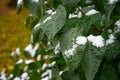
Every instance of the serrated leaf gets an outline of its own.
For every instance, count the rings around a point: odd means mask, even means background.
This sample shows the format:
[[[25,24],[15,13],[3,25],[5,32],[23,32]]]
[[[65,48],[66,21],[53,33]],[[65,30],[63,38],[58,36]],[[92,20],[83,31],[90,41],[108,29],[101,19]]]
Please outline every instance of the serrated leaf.
[[[81,62],[81,65],[86,77],[86,80],[93,80],[94,77],[96,73],[97,72],[103,58],[103,56],[105,52],[105,47],[101,48],[99,48],[92,46],[93,45],[88,43],[87,48],[85,50],[84,56]]]
[[[17,3],[17,10],[18,8],[17,14],[19,14],[23,7],[24,2],[22,1],[24,0],[18,0]]]
[[[53,39],[54,37],[57,33],[57,31],[58,33],[63,26],[64,26],[66,19],[66,11],[64,7],[65,6],[59,5],[57,9],[57,10],[56,14],[52,16],[52,19],[48,20],[45,24],[44,22],[42,29],[43,27],[43,30],[49,39]]]
[[[115,42],[106,46],[105,57],[108,61],[112,61],[114,59],[119,55],[120,51],[120,42],[116,41]]]

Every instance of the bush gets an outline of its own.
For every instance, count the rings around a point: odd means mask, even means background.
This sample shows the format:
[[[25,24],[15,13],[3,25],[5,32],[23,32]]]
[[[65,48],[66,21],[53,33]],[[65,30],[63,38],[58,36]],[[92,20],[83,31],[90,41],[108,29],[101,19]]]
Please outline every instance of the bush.
[[[9,77],[9,79],[14,80],[18,79],[25,80],[80,80],[119,80],[120,78],[120,23],[120,1],[114,0],[59,0],[18,0],[18,14],[19,14],[23,7],[23,5],[30,10],[30,14],[27,19],[26,22],[26,26],[30,29],[32,30],[31,40],[31,44],[26,47],[25,50],[25,58],[23,59],[18,59],[18,61],[15,66],[15,68]]]

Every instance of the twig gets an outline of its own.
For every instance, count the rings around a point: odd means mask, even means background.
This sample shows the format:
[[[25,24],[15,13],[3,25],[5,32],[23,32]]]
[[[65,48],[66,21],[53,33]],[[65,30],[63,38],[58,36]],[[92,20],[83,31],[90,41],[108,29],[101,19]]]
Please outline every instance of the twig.
[[[77,7],[80,12],[84,15],[85,15],[85,12],[80,8],[78,7],[80,6]]]

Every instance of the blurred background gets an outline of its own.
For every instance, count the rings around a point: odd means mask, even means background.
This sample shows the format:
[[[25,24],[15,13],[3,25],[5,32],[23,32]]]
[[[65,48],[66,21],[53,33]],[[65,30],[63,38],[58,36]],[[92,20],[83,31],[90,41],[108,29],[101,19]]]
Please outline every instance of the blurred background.
[[[20,48],[21,54],[24,50],[24,49],[29,43],[31,31],[26,28],[24,24],[25,21],[29,13],[30,12],[26,10],[28,9],[23,9],[21,13],[18,15],[16,15],[17,11],[16,4],[16,0],[0,0],[0,72],[2,71],[6,72],[6,73],[11,71],[14,67],[14,65],[13,65],[15,61],[11,58],[10,53],[11,55],[12,51],[14,51],[17,49],[15,48]]]

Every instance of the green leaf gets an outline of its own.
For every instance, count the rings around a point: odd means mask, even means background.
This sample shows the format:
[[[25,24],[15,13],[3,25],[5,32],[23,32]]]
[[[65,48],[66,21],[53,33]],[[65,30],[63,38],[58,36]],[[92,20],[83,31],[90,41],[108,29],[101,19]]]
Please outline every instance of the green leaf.
[[[112,61],[114,59],[119,55],[120,51],[120,42],[119,42],[116,40],[115,42],[106,46],[105,57],[108,61]]]
[[[23,7],[24,2],[22,1],[24,0],[18,0],[17,3],[17,7],[18,11],[17,9],[17,13],[18,15],[21,11]]]
[[[56,14],[51,17],[53,18],[49,20],[42,25],[42,28],[45,33],[49,39],[53,39],[54,37],[60,30],[64,25],[66,20],[66,11],[64,7],[65,6],[59,5],[57,9],[57,10]]]
[[[96,73],[97,72],[103,58],[103,56],[105,52],[105,47],[101,48],[98,48],[91,45],[93,44],[88,43],[87,48],[85,50],[84,56],[81,62],[81,65],[86,77],[86,80],[93,80],[94,77]]]
[[[61,1],[66,8],[68,12],[74,11],[72,10],[75,9],[75,7],[76,7],[80,0],[61,0]]]
[[[40,78],[40,74],[35,70],[32,70],[30,73],[30,80],[42,80]]]
[[[24,3],[26,7],[30,10],[31,14],[35,16],[39,16],[39,17],[43,15],[43,2],[44,4],[43,0],[24,0]],[[37,3],[37,1],[38,1],[38,2]]]
[[[41,25],[39,23],[34,27],[37,27],[33,29],[33,34],[32,32],[33,36],[33,43],[35,43],[43,39],[44,35],[44,34],[40,27]]]
[[[77,29],[75,28],[71,28],[68,30],[63,34],[62,33],[60,40],[61,38],[60,44],[61,42],[61,50],[64,57],[69,68],[72,73],[76,67],[77,67],[81,60],[84,52],[84,50],[86,46],[84,45],[82,45],[78,46],[80,45],[74,44],[72,43],[74,43],[73,38],[74,40],[77,35],[78,37],[77,31],[78,27]],[[66,55],[66,51],[67,51],[73,47],[73,45],[76,46],[77,45],[77,47],[75,51],[72,53],[75,55],[70,56]]]
[[[59,70],[56,68],[52,68],[52,80],[62,80],[61,76],[59,74]]]
[[[99,75],[100,77],[95,80],[119,80],[120,79],[119,76],[117,68],[116,63],[111,63],[109,64],[103,64],[103,69],[101,70],[101,74]]]

